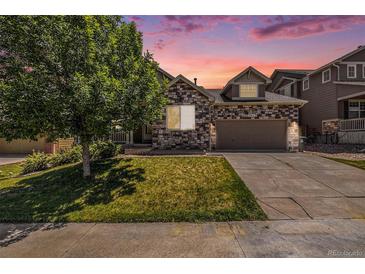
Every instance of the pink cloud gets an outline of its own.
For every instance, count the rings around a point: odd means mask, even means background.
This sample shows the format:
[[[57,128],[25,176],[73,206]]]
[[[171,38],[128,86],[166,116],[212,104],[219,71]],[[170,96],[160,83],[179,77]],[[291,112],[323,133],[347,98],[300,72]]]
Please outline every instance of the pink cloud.
[[[167,40],[163,39],[159,39],[154,43],[154,47],[155,51],[159,51],[163,50],[166,46],[169,46],[175,44],[176,41],[171,39]]]
[[[138,16],[127,16],[128,21],[133,22],[135,22],[138,27],[139,27],[144,23],[144,19],[142,17]]]
[[[277,16],[275,17],[265,17],[263,21],[268,25],[264,27],[253,28],[250,32],[251,37],[257,40],[276,39],[292,39],[330,32],[339,32],[350,28],[355,25],[361,24],[365,24],[365,16],[292,16],[287,19],[281,16]]]
[[[229,57],[219,56],[197,55],[189,54],[182,56],[177,60],[175,54],[167,54],[166,51],[163,55],[157,54],[156,58],[162,67],[170,73],[174,75],[182,74],[190,79],[197,77],[198,79],[198,84],[203,86],[206,88],[221,88],[232,78],[247,67],[251,65],[269,77],[275,68],[296,68],[309,69],[313,68],[313,63],[309,62],[287,62],[283,61],[273,62],[267,62],[263,60],[258,60],[252,57],[231,58]]]
[[[247,21],[248,17],[234,16],[181,16],[170,15],[162,17],[160,24],[160,30],[144,33],[148,36],[165,35],[190,34],[194,32],[207,32],[220,23],[235,24],[242,23]]]

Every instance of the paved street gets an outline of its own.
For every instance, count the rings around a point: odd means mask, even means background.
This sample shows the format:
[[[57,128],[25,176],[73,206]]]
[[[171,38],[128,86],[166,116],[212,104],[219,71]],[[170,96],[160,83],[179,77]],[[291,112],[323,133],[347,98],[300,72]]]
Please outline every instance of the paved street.
[[[92,223],[78,224],[73,223],[57,226],[42,224],[0,224],[0,233],[0,257],[365,257],[365,220],[348,220],[335,219],[331,220],[314,220],[253,222],[205,223],[200,224],[184,223],[96,224]],[[5,247],[9,242],[13,242]]]
[[[14,163],[23,161],[26,155],[20,154],[0,154],[0,165],[2,165]]]
[[[317,156],[301,153],[224,153],[224,155],[245,183],[258,199],[261,206],[271,220],[278,220],[293,219],[297,220],[306,219],[359,218],[365,218],[365,171],[340,163]]]

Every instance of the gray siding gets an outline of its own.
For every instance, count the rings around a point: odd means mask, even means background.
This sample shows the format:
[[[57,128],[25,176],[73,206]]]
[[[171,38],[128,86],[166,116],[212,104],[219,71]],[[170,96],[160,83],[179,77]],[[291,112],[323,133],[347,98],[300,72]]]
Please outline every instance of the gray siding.
[[[342,97],[347,96],[361,92],[365,92],[365,86],[361,86],[345,85],[338,84],[337,87],[337,98],[338,98]]]
[[[354,78],[347,78],[347,64],[340,64],[340,81],[361,81],[361,82],[365,81],[365,78],[361,77],[363,76],[363,65],[361,64],[357,64],[356,67],[357,67],[356,72],[357,73],[356,76],[358,77]],[[335,81],[339,80],[337,78],[333,80],[337,80]],[[365,63],[365,60],[364,61]]]
[[[336,85],[331,82],[326,83],[322,85],[322,72],[320,72],[311,76],[310,77],[310,89],[301,92],[301,99],[307,100],[309,102],[303,106],[300,111],[301,121],[301,126],[306,128],[310,131],[321,132],[322,124],[322,120],[338,118],[338,112],[336,90]],[[332,67],[331,72],[331,79],[333,80],[336,75],[335,71]]]
[[[236,81],[233,82],[237,83],[242,82],[262,82],[266,80],[264,79],[263,79],[251,71],[248,72],[244,74],[240,77],[234,80]]]

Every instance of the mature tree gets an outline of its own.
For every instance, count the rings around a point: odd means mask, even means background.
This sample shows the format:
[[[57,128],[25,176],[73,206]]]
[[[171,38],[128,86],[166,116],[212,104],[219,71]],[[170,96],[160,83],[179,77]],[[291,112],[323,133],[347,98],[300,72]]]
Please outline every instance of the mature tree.
[[[121,16],[0,16],[0,134],[8,140],[23,138],[36,139],[40,136],[46,136],[51,140],[72,136],[78,137],[83,149],[83,167],[84,177],[90,177],[90,159],[89,146],[93,139],[105,136],[109,133],[113,121],[119,121],[124,130],[131,130],[142,124],[149,123],[158,118],[166,100],[163,93],[164,85],[159,83],[157,76],[157,64],[149,53],[143,54],[142,34],[138,32],[134,23],[126,23]]]

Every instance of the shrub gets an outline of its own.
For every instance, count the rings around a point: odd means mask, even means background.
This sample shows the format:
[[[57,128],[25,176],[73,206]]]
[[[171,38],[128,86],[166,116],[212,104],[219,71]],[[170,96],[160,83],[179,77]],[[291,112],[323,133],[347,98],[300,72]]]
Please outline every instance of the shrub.
[[[49,162],[50,166],[54,167],[66,164],[78,162],[82,160],[82,151],[81,146],[77,145],[78,146],[75,146],[70,149],[64,150],[58,153],[49,156]]]
[[[23,164],[22,174],[26,174],[47,169],[47,168],[54,167],[66,164],[78,162],[82,160],[82,150],[81,146],[77,145],[70,149],[66,150],[50,155],[48,155],[42,152],[34,152],[26,157],[24,165]],[[117,145],[110,141],[95,141],[90,147],[91,160],[96,160],[108,158],[115,156],[122,152],[122,145]]]
[[[48,164],[49,162],[48,157],[45,153],[41,152],[34,152],[33,150],[33,153],[27,156],[23,165],[22,173],[25,174],[29,173],[46,169],[50,166]]]
[[[121,152],[122,147],[110,141],[96,141],[90,146],[90,150],[91,158],[94,160],[96,160],[108,158],[115,156]]]

